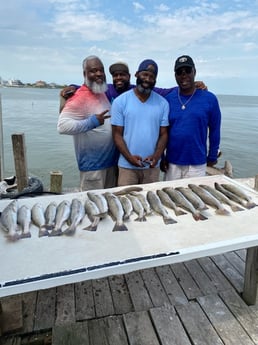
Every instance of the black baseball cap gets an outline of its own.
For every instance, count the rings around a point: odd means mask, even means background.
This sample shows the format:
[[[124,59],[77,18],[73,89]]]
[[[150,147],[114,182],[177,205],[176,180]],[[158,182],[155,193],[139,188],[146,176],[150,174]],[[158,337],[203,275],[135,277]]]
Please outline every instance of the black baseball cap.
[[[123,72],[129,74],[129,69],[127,64],[123,62],[117,62],[115,63],[111,65],[110,64],[109,71],[112,76],[115,72]]]
[[[195,68],[195,65],[192,58],[190,56],[186,55],[183,55],[177,58],[175,63],[174,70],[175,71],[182,67],[190,67]]]

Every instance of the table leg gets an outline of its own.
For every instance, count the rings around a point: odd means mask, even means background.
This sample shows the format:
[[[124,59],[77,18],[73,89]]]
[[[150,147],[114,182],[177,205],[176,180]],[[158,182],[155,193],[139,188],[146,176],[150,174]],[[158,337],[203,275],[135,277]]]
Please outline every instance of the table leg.
[[[246,258],[244,283],[243,298],[248,305],[252,305],[256,304],[257,293],[258,273],[258,247],[247,248]]]

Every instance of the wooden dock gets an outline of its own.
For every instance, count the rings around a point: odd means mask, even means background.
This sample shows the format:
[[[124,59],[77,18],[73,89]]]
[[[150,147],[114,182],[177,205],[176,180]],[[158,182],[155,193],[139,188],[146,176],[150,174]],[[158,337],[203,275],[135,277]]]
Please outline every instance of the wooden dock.
[[[0,341],[0,345],[20,345],[24,344],[33,345],[75,345],[79,344],[92,345],[188,345],[192,344],[215,345],[220,344],[233,345],[247,345],[258,344],[258,305],[248,306],[243,300],[241,296],[243,290],[246,249],[210,257],[206,257],[181,263],[142,270],[122,275],[81,282],[33,292],[3,298],[1,302],[4,315],[3,326],[9,329],[9,334],[3,334]]]

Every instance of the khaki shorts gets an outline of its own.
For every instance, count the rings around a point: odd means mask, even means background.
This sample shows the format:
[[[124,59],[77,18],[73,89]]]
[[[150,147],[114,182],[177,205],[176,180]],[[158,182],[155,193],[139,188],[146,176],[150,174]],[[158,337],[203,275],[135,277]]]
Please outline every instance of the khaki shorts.
[[[132,185],[137,184],[141,184],[157,182],[159,181],[160,170],[159,168],[139,169],[128,169],[119,167],[118,182],[118,186]]]
[[[194,177],[201,177],[206,175],[206,164],[198,165],[183,165],[169,164],[168,170],[167,171],[164,176],[164,181],[169,181],[179,179]]]
[[[80,171],[80,191],[92,190],[97,189],[102,189],[116,187],[117,185],[117,179],[118,171],[117,166],[109,168],[100,170],[92,171]]]

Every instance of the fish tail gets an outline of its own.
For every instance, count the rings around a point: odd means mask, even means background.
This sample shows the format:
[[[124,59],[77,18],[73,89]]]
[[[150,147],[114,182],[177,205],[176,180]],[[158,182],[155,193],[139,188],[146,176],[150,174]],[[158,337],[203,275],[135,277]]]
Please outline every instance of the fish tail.
[[[187,213],[180,209],[178,209],[174,211],[176,216],[184,215],[188,214]]]
[[[146,217],[145,216],[145,215],[141,216],[140,216],[135,219],[134,220],[134,221],[143,222],[147,221]]]
[[[208,218],[201,213],[199,215],[199,220],[204,221],[202,220],[207,220]]]
[[[178,222],[172,218],[168,217],[163,217],[163,220],[166,225],[170,224],[174,224]]]
[[[230,215],[230,212],[225,209],[218,209],[214,212],[218,215]]]
[[[54,227],[54,224],[49,224],[45,225],[46,230],[52,231]]]
[[[12,235],[8,234],[7,233],[6,237],[9,242],[15,242],[21,238],[21,236],[17,233],[16,233]]]
[[[91,224],[89,226],[82,228],[82,230],[95,231],[97,230],[97,225]]]
[[[233,212],[243,211],[245,210],[237,205],[233,205],[232,204],[231,209]]]
[[[116,222],[112,231],[114,232],[115,231],[128,231],[128,229],[124,223]]]
[[[52,237],[55,236],[61,236],[63,233],[61,228],[56,228],[55,230],[54,228],[48,236]]]
[[[31,238],[31,233],[29,232],[25,232],[27,233],[22,233],[20,236],[21,240],[23,238]]]
[[[63,232],[63,234],[67,236],[71,236],[75,234],[76,228],[75,226],[71,225],[70,227],[66,228]]]
[[[195,213],[193,214],[192,215],[195,221],[199,221],[200,219],[200,214]]]

